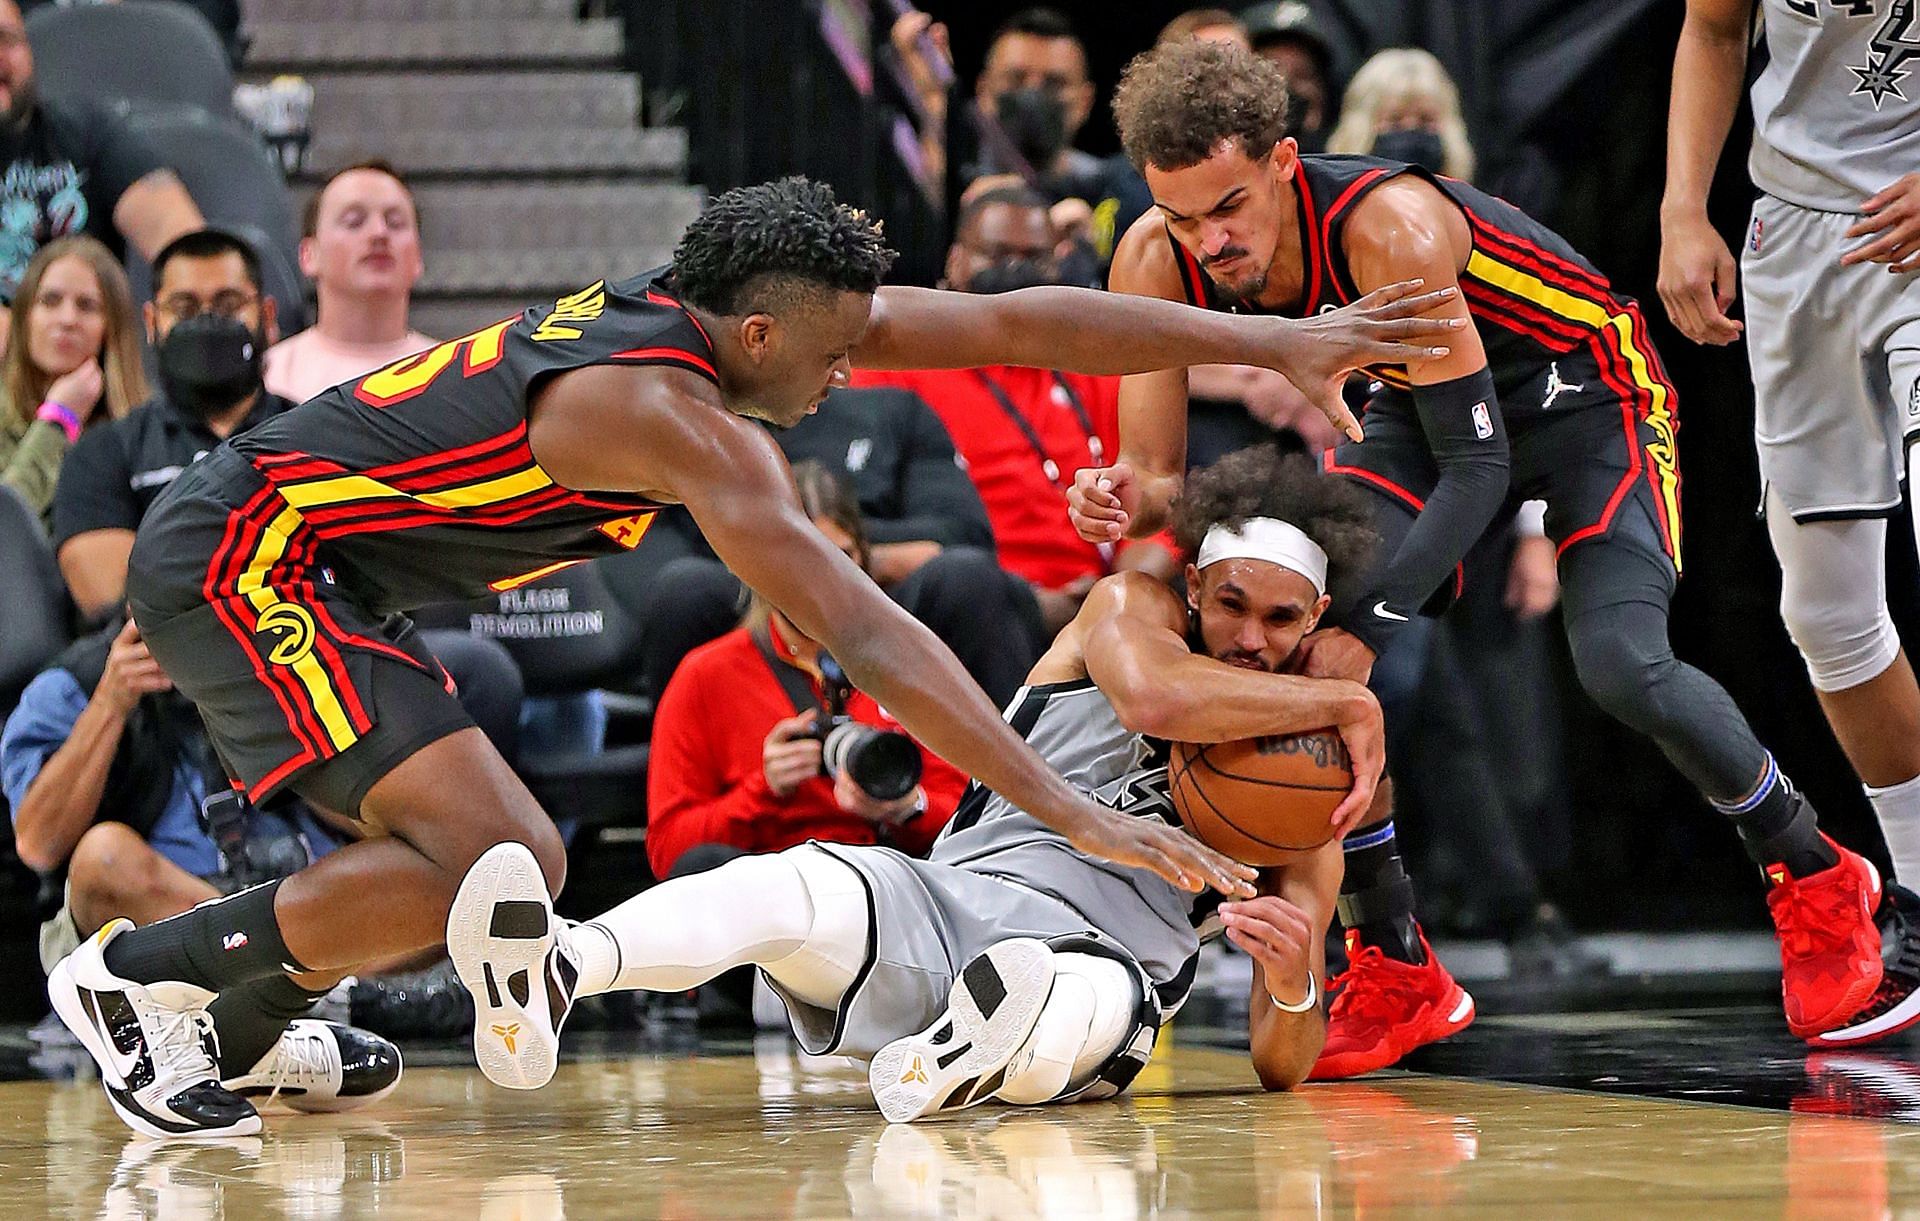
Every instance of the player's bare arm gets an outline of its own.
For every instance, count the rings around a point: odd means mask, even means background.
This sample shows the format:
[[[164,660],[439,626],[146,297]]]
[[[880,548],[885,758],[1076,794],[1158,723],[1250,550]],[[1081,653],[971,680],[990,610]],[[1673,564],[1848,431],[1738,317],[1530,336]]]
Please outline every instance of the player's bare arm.
[[[1359,682],[1260,672],[1231,665],[1194,651],[1187,641],[1188,609],[1169,587],[1139,574],[1123,573],[1098,582],[1067,632],[1065,647],[1079,650],[1087,674],[1110,700],[1121,723],[1130,730],[1171,741],[1213,743],[1334,728],[1346,744],[1354,775],[1354,787],[1332,816],[1337,824],[1366,810],[1384,769],[1384,734],[1381,710],[1374,695]]]
[[[1228,939],[1252,956],[1254,965],[1249,1007],[1250,1056],[1261,1083],[1269,1090],[1289,1090],[1306,1078],[1326,1038],[1325,1002],[1318,996],[1325,976],[1325,934],[1331,920],[1344,865],[1338,845],[1329,844],[1287,865],[1262,872],[1259,897],[1250,901],[1223,903],[1219,909]],[[1311,996],[1316,1002],[1301,1012],[1289,1012]]]
[[[1726,315],[1735,298],[1737,267],[1732,254],[1707,217],[1707,199],[1715,168],[1737,112],[1745,70],[1753,5],[1749,0],[1688,0],[1685,21],[1676,49],[1669,112],[1666,186],[1661,205],[1662,238],[1658,292],[1675,326],[1693,342],[1726,345],[1739,337],[1743,325]]]
[[[532,423],[531,443],[544,468],[562,485],[586,489],[643,491],[685,504],[720,559],[806,633],[826,645],[857,685],[882,703],[928,747],[1029,811],[1091,854],[1152,870],[1189,891],[1211,886],[1227,894],[1244,893],[1253,872],[1171,828],[1121,815],[1094,804],[1062,781],[1008,726],[943,644],[889,598],[812,526],[798,502],[784,458],[764,429],[724,409],[713,386],[688,373],[600,366],[562,374],[543,392]]]

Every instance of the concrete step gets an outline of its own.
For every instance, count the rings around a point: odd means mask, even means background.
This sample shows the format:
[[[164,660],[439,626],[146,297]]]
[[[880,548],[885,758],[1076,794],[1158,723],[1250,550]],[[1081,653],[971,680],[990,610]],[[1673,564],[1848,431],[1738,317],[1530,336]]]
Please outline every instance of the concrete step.
[[[651,249],[675,244],[682,230],[700,213],[702,194],[682,185],[647,180],[562,182],[558,183],[424,183],[415,190],[426,241],[429,251],[544,251],[555,247],[618,250],[632,246]]]
[[[543,73],[493,72],[307,73],[306,78],[315,91],[312,125],[317,132],[395,132],[413,130],[458,133],[557,129],[622,129],[635,127],[640,110],[639,82],[630,74],[611,71],[563,71]]]
[[[249,72],[306,71],[329,66],[357,68],[426,66],[494,68],[512,66],[610,67],[618,65],[622,47],[620,22],[610,19],[568,21],[515,19],[494,21],[310,22],[263,21],[248,28],[252,41],[246,60]]]
[[[367,21],[453,21],[523,19],[573,20],[579,9],[578,0],[243,0],[242,8],[246,24]]]
[[[687,159],[687,136],[683,129],[483,131],[461,133],[389,131],[374,129],[340,130],[316,129],[307,165],[307,178],[322,176],[336,168],[369,158],[384,158],[412,177],[473,177],[495,179],[516,177],[608,175],[680,178]]]
[[[600,279],[620,280],[670,261],[673,244],[670,240],[651,244],[636,241],[616,247],[570,247],[556,244],[538,249],[430,249],[426,257],[426,271],[415,291],[419,296],[518,297],[523,305],[575,290]]]

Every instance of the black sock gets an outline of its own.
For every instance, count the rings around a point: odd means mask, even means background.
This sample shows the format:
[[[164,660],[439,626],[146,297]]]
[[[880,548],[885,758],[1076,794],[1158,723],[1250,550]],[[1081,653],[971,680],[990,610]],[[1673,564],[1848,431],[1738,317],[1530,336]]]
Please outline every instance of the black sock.
[[[326,994],[310,992],[286,974],[276,974],[223,991],[208,1007],[218,1037],[220,1072],[223,1079],[245,1074],[272,1048],[291,1021],[307,1014]]]
[[[258,979],[308,970],[294,959],[282,938],[273,904],[281,882],[277,880],[220,899],[208,901],[178,915],[121,934],[105,947],[104,962],[115,975],[140,983],[180,981],[218,992]]]
[[[1778,865],[1797,878],[1829,869],[1839,861],[1837,855],[1819,831],[1813,809],[1803,796],[1796,792],[1769,753],[1759,782],[1749,794],[1737,800],[1711,803],[1732,821],[1750,858],[1764,869]]]
[[[1387,957],[1419,966],[1426,961],[1413,908],[1413,887],[1398,854],[1393,821],[1389,821],[1350,833],[1343,842],[1345,868],[1338,908],[1343,927],[1358,930],[1362,943],[1379,948]]]

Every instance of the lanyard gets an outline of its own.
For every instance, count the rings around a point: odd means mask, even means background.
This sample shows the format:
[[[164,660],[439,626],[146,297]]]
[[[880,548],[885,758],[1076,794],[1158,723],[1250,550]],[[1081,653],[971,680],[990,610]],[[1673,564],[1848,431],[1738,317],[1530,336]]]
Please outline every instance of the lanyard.
[[[1047,479],[1063,489],[1068,485],[1062,481],[1060,467],[1048,454],[1032,423],[1018,408],[1006,390],[985,369],[976,368],[972,371],[1024,437],[1041,463],[1042,471]],[[1085,405],[1057,369],[1050,372],[1056,389],[1064,394],[1085,435],[1092,464],[1099,467],[1104,462],[1104,446],[1097,434]]]

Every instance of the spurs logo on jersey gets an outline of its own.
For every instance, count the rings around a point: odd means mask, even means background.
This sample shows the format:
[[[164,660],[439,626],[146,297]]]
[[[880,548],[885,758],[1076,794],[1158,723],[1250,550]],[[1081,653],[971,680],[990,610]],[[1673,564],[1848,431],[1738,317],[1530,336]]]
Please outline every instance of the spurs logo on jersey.
[[[1888,97],[1907,100],[1901,82],[1912,73],[1905,65],[1920,53],[1920,24],[1915,23],[1915,0],[1894,0],[1885,18],[1868,40],[1863,65],[1846,64],[1846,68],[1857,79],[1850,94],[1868,96],[1877,111]],[[1805,18],[1820,20],[1823,3],[1830,11],[1828,16],[1847,20],[1876,17],[1880,0],[1785,0],[1787,9]]]

